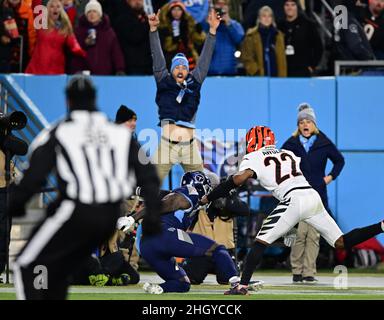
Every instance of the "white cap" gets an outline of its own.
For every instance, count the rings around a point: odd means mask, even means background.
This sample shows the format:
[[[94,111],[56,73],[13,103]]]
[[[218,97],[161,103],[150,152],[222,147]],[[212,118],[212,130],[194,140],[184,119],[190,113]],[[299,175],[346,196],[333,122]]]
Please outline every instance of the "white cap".
[[[93,10],[99,13],[100,14],[100,18],[103,14],[102,7],[100,3],[96,0],[90,0],[85,7],[85,14],[86,16],[89,11]]]

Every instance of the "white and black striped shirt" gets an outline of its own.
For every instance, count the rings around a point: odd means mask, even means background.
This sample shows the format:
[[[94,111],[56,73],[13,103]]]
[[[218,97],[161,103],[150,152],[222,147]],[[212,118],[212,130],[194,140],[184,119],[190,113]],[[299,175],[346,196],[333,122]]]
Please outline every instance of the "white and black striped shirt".
[[[127,198],[132,192],[137,180],[138,185],[144,186],[148,194],[157,194],[159,183],[155,168],[150,163],[144,164],[139,161],[139,145],[132,137],[130,130],[124,126],[117,125],[109,121],[102,112],[78,110],[71,112],[69,117],[48,129],[43,130],[32,143],[30,147],[30,165],[16,189],[17,193],[16,198],[20,201],[25,203],[26,199],[44,185],[46,177],[52,169],[56,169],[61,197],[74,200],[84,204],[91,204],[114,203]],[[149,203],[150,208],[159,204]]]

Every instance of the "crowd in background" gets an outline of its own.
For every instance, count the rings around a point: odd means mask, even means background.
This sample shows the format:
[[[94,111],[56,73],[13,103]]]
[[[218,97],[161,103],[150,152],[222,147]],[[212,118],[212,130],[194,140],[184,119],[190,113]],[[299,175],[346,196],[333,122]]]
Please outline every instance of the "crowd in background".
[[[149,43],[147,14],[148,10],[161,10],[159,27],[164,54],[169,65],[175,53],[182,52],[188,59],[192,71],[198,58],[209,27],[206,20],[210,5],[210,1],[152,0],[151,8],[142,0],[48,0],[0,0],[0,73],[61,74],[72,74],[85,71],[94,75],[152,75],[152,60]],[[287,76],[298,77],[332,74],[334,60],[384,60],[384,0],[329,0],[331,7],[341,3],[348,8],[348,27],[344,30],[331,30],[332,36],[327,35],[327,26],[333,26],[333,16],[322,7],[320,1],[300,0],[214,0],[213,6],[223,19],[217,33],[216,45],[208,75],[241,75],[283,77]],[[44,19],[43,10],[41,5],[45,6],[48,19]]]

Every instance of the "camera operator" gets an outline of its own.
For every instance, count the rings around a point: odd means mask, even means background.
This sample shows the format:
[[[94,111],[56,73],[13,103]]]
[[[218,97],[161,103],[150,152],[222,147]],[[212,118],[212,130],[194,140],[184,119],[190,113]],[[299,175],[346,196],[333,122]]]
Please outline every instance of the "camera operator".
[[[247,204],[241,200],[236,191],[225,198],[220,198],[213,202],[206,212],[199,212],[197,223],[193,226],[193,232],[201,234],[206,236],[225,246],[231,256],[235,261],[235,257],[234,226],[234,219],[238,216],[249,216],[249,208]],[[215,266],[211,257],[205,256],[203,257],[195,257],[186,259],[183,264],[183,268],[186,272],[192,284],[201,284],[209,273],[216,274],[216,279],[219,284],[228,284],[228,280],[221,274],[215,270]],[[212,185],[219,184],[219,178],[213,173],[209,174]],[[213,181],[216,176],[217,182]]]
[[[6,157],[1,147],[0,154],[0,275],[4,271],[7,263],[7,247],[9,247],[10,235],[10,226],[11,222],[7,218],[6,210],[7,196],[7,190],[5,176],[5,167]],[[11,162],[11,172],[12,178],[14,175],[14,166]],[[7,225],[9,222],[9,228]],[[0,278],[0,283],[2,281]]]
[[[229,0],[214,0],[214,9],[222,18],[219,26],[217,30],[216,43],[209,70],[208,75],[237,75],[237,66],[238,62],[235,53],[238,47],[244,39],[245,32],[241,24],[237,21],[231,18],[230,13],[230,5]],[[202,24],[203,30],[207,32],[209,28],[208,24],[205,22]]]
[[[8,261],[8,251],[10,239],[11,223],[11,218],[7,216],[7,212],[6,208],[7,202],[7,186],[10,182],[10,180],[14,178],[15,174],[14,164],[11,160],[14,155],[25,155],[27,152],[28,146],[25,142],[11,134],[11,130],[15,130],[22,129],[26,124],[26,116],[21,112],[14,112],[8,116],[0,112],[0,275],[2,274]],[[0,278],[0,284],[2,281]]]

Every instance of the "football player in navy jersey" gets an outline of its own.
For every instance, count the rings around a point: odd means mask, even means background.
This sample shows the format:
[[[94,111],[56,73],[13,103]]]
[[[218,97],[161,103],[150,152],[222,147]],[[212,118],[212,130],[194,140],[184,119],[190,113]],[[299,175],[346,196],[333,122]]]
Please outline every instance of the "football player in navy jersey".
[[[185,173],[182,178],[181,187],[175,189],[163,198],[161,210],[162,216],[162,233],[157,235],[141,237],[137,235],[137,246],[142,256],[165,282],[159,285],[149,283],[145,283],[143,288],[147,293],[160,294],[164,292],[187,292],[190,288],[190,282],[184,270],[175,262],[175,257],[186,257],[211,256],[218,269],[221,273],[230,283],[239,281],[238,272],[233,261],[224,246],[218,244],[214,241],[204,236],[198,234],[186,232],[196,216],[201,198],[209,193],[212,188],[210,180],[203,172],[197,171]],[[118,228],[124,231],[129,230],[134,223],[145,215],[144,210],[132,216],[119,218]],[[138,234],[140,234],[140,225],[138,229]]]

